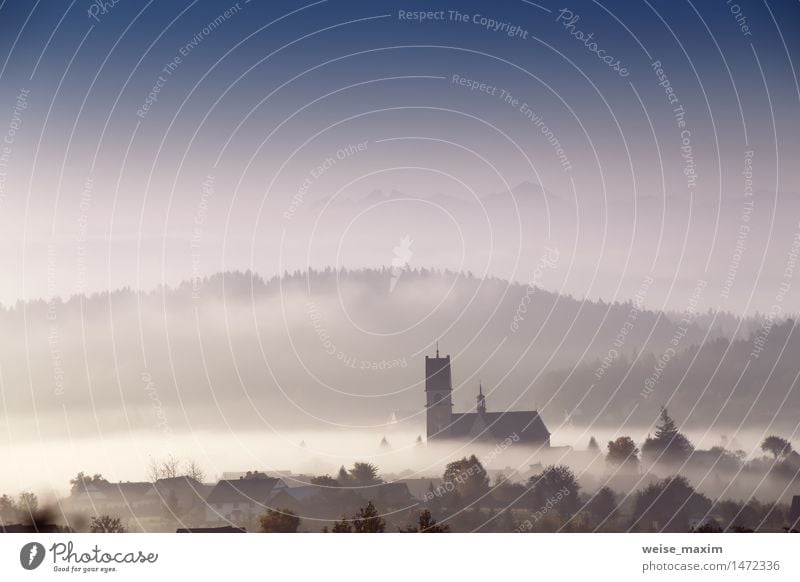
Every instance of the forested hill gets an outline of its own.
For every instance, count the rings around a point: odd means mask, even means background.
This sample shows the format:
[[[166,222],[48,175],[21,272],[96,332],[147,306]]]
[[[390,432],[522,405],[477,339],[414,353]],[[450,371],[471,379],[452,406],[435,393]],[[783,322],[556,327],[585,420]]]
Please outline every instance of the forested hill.
[[[574,368],[549,373],[540,387],[541,396],[548,399],[552,410],[570,410],[572,423],[580,425],[593,423],[615,428],[626,423],[650,427],[657,415],[657,406],[664,405],[689,428],[704,430],[716,424],[731,429],[744,429],[796,431],[800,410],[800,363],[796,357],[800,352],[800,334],[791,319],[771,326],[767,324],[752,333],[748,338],[730,341],[723,336],[701,345],[693,345],[675,353],[642,353],[634,361],[628,357],[618,359],[598,377],[597,373],[603,362],[584,363]]]
[[[703,392],[707,377],[714,371],[737,324],[739,339],[759,329],[763,322],[718,315],[709,331],[710,314],[691,314],[688,325],[679,321],[687,314],[664,314],[646,310],[631,302],[591,302],[497,279],[426,270],[329,270],[287,274],[267,280],[252,273],[230,273],[146,292],[124,290],[70,299],[21,303],[0,312],[3,333],[0,353],[6,409],[10,422],[50,414],[57,428],[67,410],[70,420],[83,413],[103,430],[114,431],[126,426],[156,426],[159,414],[168,416],[172,430],[221,427],[235,419],[236,427],[287,426],[381,423],[395,410],[421,410],[424,355],[433,353],[437,339],[443,352],[452,354],[456,410],[471,409],[480,376],[492,410],[540,408],[560,419],[580,402],[574,418],[591,420],[604,403],[613,402],[599,417],[612,423],[638,403],[636,418],[646,418],[674,392],[683,371],[697,354],[697,364],[680,388],[680,406],[691,407]],[[769,373],[768,361],[789,329],[784,325],[770,330],[763,355],[753,363],[722,413],[727,420],[742,418]],[[752,340],[737,339],[698,406],[715,414],[735,384]],[[797,364],[784,355],[748,418],[764,422],[784,397]],[[653,396],[645,400],[637,395],[655,360],[677,340],[676,353],[664,371]],[[620,376],[637,354],[642,354],[622,390],[615,392]],[[601,382],[594,377],[599,364],[615,354]],[[797,410],[797,396],[792,393],[782,410]],[[575,372],[560,386],[569,369]],[[81,431],[80,421],[70,428]]]

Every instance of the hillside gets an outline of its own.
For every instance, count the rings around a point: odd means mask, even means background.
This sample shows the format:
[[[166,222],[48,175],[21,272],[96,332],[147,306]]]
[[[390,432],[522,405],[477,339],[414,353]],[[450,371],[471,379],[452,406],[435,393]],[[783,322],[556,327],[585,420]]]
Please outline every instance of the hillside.
[[[421,410],[424,355],[434,352],[434,342],[453,357],[456,410],[471,408],[480,377],[493,410],[540,408],[545,418],[561,421],[568,410],[576,422],[616,423],[637,404],[632,421],[646,423],[671,396],[690,363],[697,357],[672,406],[678,418],[699,403],[691,418],[697,422],[721,412],[720,423],[766,423],[780,407],[779,420],[795,419],[800,410],[796,391],[787,395],[799,365],[786,355],[798,352],[795,337],[770,376],[774,356],[788,332],[787,326],[773,328],[764,352],[733,391],[751,341],[737,340],[723,360],[734,317],[718,318],[725,324],[708,331],[708,313],[687,325],[651,399],[638,396],[644,379],[652,372],[654,359],[671,346],[679,325],[676,316],[636,309],[633,303],[589,302],[501,280],[423,270],[396,271],[394,288],[391,269],[350,271],[328,269],[265,280],[251,273],[225,273],[204,280],[142,293],[126,290],[60,301],[21,303],[0,313],[3,402],[8,422],[34,430],[30,420],[36,418],[43,433],[80,435],[84,431],[112,432],[132,428],[178,431],[229,427],[234,429],[369,426],[384,423],[393,410]],[[594,377],[600,362],[613,348],[618,355],[600,382]],[[620,390],[619,382],[635,354],[643,354]],[[758,320],[743,320],[739,336],[758,328]],[[722,361],[710,388],[704,392],[707,378]],[[705,336],[714,341],[698,349]],[[753,412],[747,411],[758,393]]]

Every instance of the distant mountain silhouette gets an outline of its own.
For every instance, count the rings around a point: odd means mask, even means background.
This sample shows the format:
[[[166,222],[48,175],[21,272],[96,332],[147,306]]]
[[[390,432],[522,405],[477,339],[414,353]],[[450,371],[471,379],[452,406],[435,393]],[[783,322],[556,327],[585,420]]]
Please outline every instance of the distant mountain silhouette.
[[[292,218],[285,245],[303,247],[313,240],[313,266],[322,267],[329,264],[372,266],[389,263],[392,247],[407,234],[415,241],[414,254],[430,264],[479,273],[488,268],[495,275],[525,283],[531,267],[545,247],[557,247],[561,253],[560,272],[551,273],[548,287],[596,298],[633,296],[641,280],[651,275],[661,282],[660,295],[650,297],[652,303],[682,310],[698,279],[708,282],[708,291],[701,299],[702,306],[751,314],[771,308],[775,289],[780,285],[798,229],[796,216],[800,216],[800,196],[791,192],[773,193],[760,191],[747,198],[736,189],[707,196],[654,195],[649,191],[639,196],[605,192],[599,184],[595,192],[553,192],[530,180],[484,192],[431,193],[388,188],[364,193],[344,193],[335,199],[323,198]],[[799,298],[787,295],[784,305],[788,311],[800,311]]]

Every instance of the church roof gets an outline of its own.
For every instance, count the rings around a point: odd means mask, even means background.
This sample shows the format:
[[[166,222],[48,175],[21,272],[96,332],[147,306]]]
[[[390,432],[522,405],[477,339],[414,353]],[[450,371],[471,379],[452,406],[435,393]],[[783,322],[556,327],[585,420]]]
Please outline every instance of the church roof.
[[[453,414],[449,434],[450,438],[464,438],[500,440],[517,435],[520,441],[527,442],[541,442],[549,439],[550,434],[537,411],[508,411],[504,412],[472,413]]]
[[[431,422],[430,411],[435,408],[439,419],[450,417],[450,423],[445,427],[441,427],[441,422],[437,421],[434,427],[428,425],[428,438],[445,439],[449,438],[479,441],[501,441],[510,437],[514,442],[535,443],[549,445],[550,434],[537,411],[486,412],[486,400],[480,381],[477,399],[476,413],[452,413],[452,376],[450,354],[440,357],[437,341],[435,357],[425,356],[425,393],[435,393],[427,397],[427,422]]]

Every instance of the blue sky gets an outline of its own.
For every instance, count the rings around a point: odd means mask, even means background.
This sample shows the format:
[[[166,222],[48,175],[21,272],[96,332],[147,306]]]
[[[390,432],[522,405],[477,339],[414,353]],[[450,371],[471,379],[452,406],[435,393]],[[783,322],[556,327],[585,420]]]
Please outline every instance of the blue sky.
[[[253,240],[288,227],[280,218],[311,169],[342,147],[368,141],[368,153],[350,158],[308,190],[303,210],[345,188],[340,197],[362,198],[377,190],[416,196],[482,197],[530,182],[596,217],[618,230],[612,216],[614,206],[629,207],[637,200],[698,200],[708,209],[698,230],[714,229],[723,205],[740,197],[745,152],[754,151],[755,187],[769,202],[776,193],[798,194],[800,98],[793,62],[798,58],[800,4],[785,2],[493,2],[133,2],[105,3],[6,0],[0,6],[0,128],[20,117],[3,175],[5,193],[0,210],[8,250],[4,266],[13,273],[42,259],[53,246],[65,275],[57,277],[59,294],[81,289],[71,279],[81,236],[98,248],[86,260],[97,262],[87,275],[88,289],[173,283],[191,274],[187,252],[205,179],[214,175],[216,204],[206,216],[203,272],[252,266],[268,274],[288,265],[278,254],[254,261]],[[45,295],[46,278],[33,268],[0,291],[0,302]],[[662,261],[663,277],[697,278],[680,272],[683,263],[672,258]],[[700,253],[724,266],[729,246],[719,256],[714,240]],[[105,264],[132,264],[138,269],[111,274]],[[571,290],[592,296],[585,276]],[[395,167],[416,168],[429,164],[436,171],[386,170]],[[334,223],[328,233],[335,240],[346,226]],[[353,263],[366,266],[374,260],[355,256]],[[300,251],[288,264],[303,267]],[[680,246],[683,231],[666,246]],[[14,109],[24,90],[24,110]],[[510,267],[494,271],[511,278]],[[425,11],[425,20],[408,15]]]

